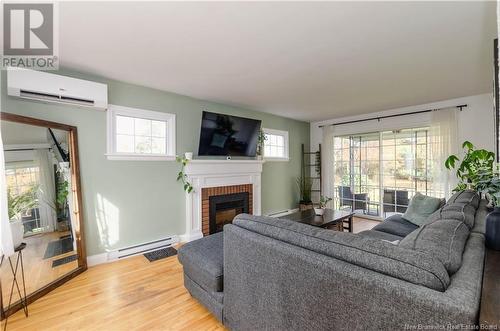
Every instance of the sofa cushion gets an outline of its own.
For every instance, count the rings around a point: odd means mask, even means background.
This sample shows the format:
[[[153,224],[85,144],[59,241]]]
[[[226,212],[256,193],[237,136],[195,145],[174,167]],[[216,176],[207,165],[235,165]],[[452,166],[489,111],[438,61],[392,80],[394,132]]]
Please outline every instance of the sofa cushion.
[[[469,229],[464,222],[454,219],[440,219],[430,223],[425,224],[417,230],[401,240],[399,246],[428,254],[440,260],[451,276],[460,268],[462,261],[462,256],[465,245],[469,236]]]
[[[178,258],[184,269],[184,273],[194,282],[207,291],[219,292],[223,291],[223,231],[185,244],[178,249]]]
[[[426,223],[431,223],[439,219],[455,219],[464,223],[468,226],[471,230],[474,226],[476,210],[471,203],[461,202],[455,202],[453,203],[448,203],[444,206],[431,215],[426,221]]]
[[[445,291],[450,281],[448,273],[441,262],[428,254],[400,247],[382,240],[363,237],[356,234],[323,229],[293,221],[266,217],[261,217],[244,214],[240,214],[232,221],[234,225],[265,236],[337,259],[341,260],[406,281],[440,291]]]
[[[368,231],[363,231],[356,234],[363,237],[371,238],[374,239],[385,240],[389,242],[399,241],[404,238],[403,237],[388,233],[374,230],[366,230]]]
[[[472,190],[465,190],[454,193],[447,202],[448,204],[451,203],[470,203],[476,209],[478,208],[480,200],[480,198],[476,191]]]
[[[488,201],[484,199],[483,198],[480,202],[478,209],[476,210],[474,226],[471,231],[471,232],[479,234],[484,236],[486,231],[486,216],[487,216],[489,212],[487,207]]]
[[[389,217],[381,223],[372,228],[372,230],[383,232],[401,237],[405,237],[406,236],[418,228],[418,226],[402,218],[402,215],[398,214]]]
[[[422,225],[432,213],[439,209],[442,204],[442,199],[428,196],[422,194],[417,192],[410,201],[408,207],[406,211],[402,217],[412,223],[418,226]]]

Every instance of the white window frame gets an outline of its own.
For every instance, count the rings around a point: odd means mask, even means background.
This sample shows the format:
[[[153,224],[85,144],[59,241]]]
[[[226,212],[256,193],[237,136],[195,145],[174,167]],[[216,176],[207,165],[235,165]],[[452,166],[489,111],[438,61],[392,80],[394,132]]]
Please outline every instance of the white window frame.
[[[106,155],[109,160],[134,160],[157,161],[171,161],[175,160],[176,150],[176,115],[174,114],[127,107],[110,104],[107,110],[107,151]],[[124,116],[136,118],[166,122],[167,129],[166,142],[166,154],[151,154],[129,153],[124,153],[116,152],[116,116]]]
[[[269,161],[289,161],[289,135],[288,131],[272,129],[267,128],[263,128],[262,131],[266,134],[278,135],[283,137],[284,139],[284,148],[285,156],[283,157],[274,157],[266,156],[265,153],[265,147],[263,151],[263,156],[264,160]],[[265,146],[265,141],[264,144]]]

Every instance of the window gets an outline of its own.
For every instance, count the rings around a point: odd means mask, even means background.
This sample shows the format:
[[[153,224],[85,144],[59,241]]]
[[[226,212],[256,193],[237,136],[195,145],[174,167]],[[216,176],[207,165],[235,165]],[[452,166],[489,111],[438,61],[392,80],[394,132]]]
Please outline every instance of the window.
[[[7,163],[5,171],[7,189],[8,195],[9,205],[15,201],[16,206],[13,210],[9,210],[9,218],[21,218],[24,228],[24,234],[28,235],[37,233],[43,230],[40,222],[40,218],[38,208],[39,207],[37,194],[40,181],[39,167],[31,163],[23,162],[14,162],[12,163]],[[15,212],[16,209],[19,214],[10,214]]]
[[[289,161],[289,151],[288,132],[279,130],[268,129],[264,128],[263,130],[266,138],[264,142],[264,157],[266,160]]]
[[[161,112],[157,112],[112,105],[109,106],[108,113],[108,154],[107,152],[108,159],[121,160],[175,160],[175,115]]]
[[[6,173],[7,188],[13,196],[19,196],[28,192],[32,190],[38,186],[39,182],[39,168],[36,166],[18,165],[14,164],[7,164],[6,166],[5,175]]]
[[[426,127],[402,130],[381,132],[358,135],[334,137],[334,201],[337,208],[349,208],[358,213],[386,217],[390,213],[404,213],[411,198],[417,192],[427,195],[440,197],[444,196],[444,191],[434,191],[432,183],[432,159],[430,151],[429,131]]]

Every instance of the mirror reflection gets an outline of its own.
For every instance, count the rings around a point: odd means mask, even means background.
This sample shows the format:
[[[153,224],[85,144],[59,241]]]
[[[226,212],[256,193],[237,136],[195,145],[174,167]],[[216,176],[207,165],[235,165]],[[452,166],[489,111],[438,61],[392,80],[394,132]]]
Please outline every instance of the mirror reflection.
[[[26,291],[27,295],[49,284],[78,267],[78,256],[75,239],[75,221],[72,210],[73,200],[71,188],[70,153],[68,142],[69,135],[66,131],[6,121],[1,121],[1,132],[4,145],[6,177],[8,196],[8,212],[13,239],[14,247],[23,247],[22,253]],[[0,269],[0,276],[2,280],[2,300],[4,308],[8,307],[13,274],[8,261],[4,260]],[[20,299],[16,289],[11,303]],[[17,279],[21,279],[20,268]],[[14,255],[11,262],[16,263]]]

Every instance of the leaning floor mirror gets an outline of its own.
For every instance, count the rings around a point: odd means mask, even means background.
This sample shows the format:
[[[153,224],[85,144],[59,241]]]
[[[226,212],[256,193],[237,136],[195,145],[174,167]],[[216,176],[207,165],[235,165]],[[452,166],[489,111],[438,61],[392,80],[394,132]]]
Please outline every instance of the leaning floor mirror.
[[[1,314],[4,319],[21,308],[28,312],[25,306],[85,270],[87,266],[82,226],[83,220],[80,212],[82,204],[77,137],[77,130],[73,126],[7,113],[0,113],[1,123],[1,134],[3,138],[9,221],[15,250],[15,254],[9,258],[4,257],[0,268],[1,296]]]

